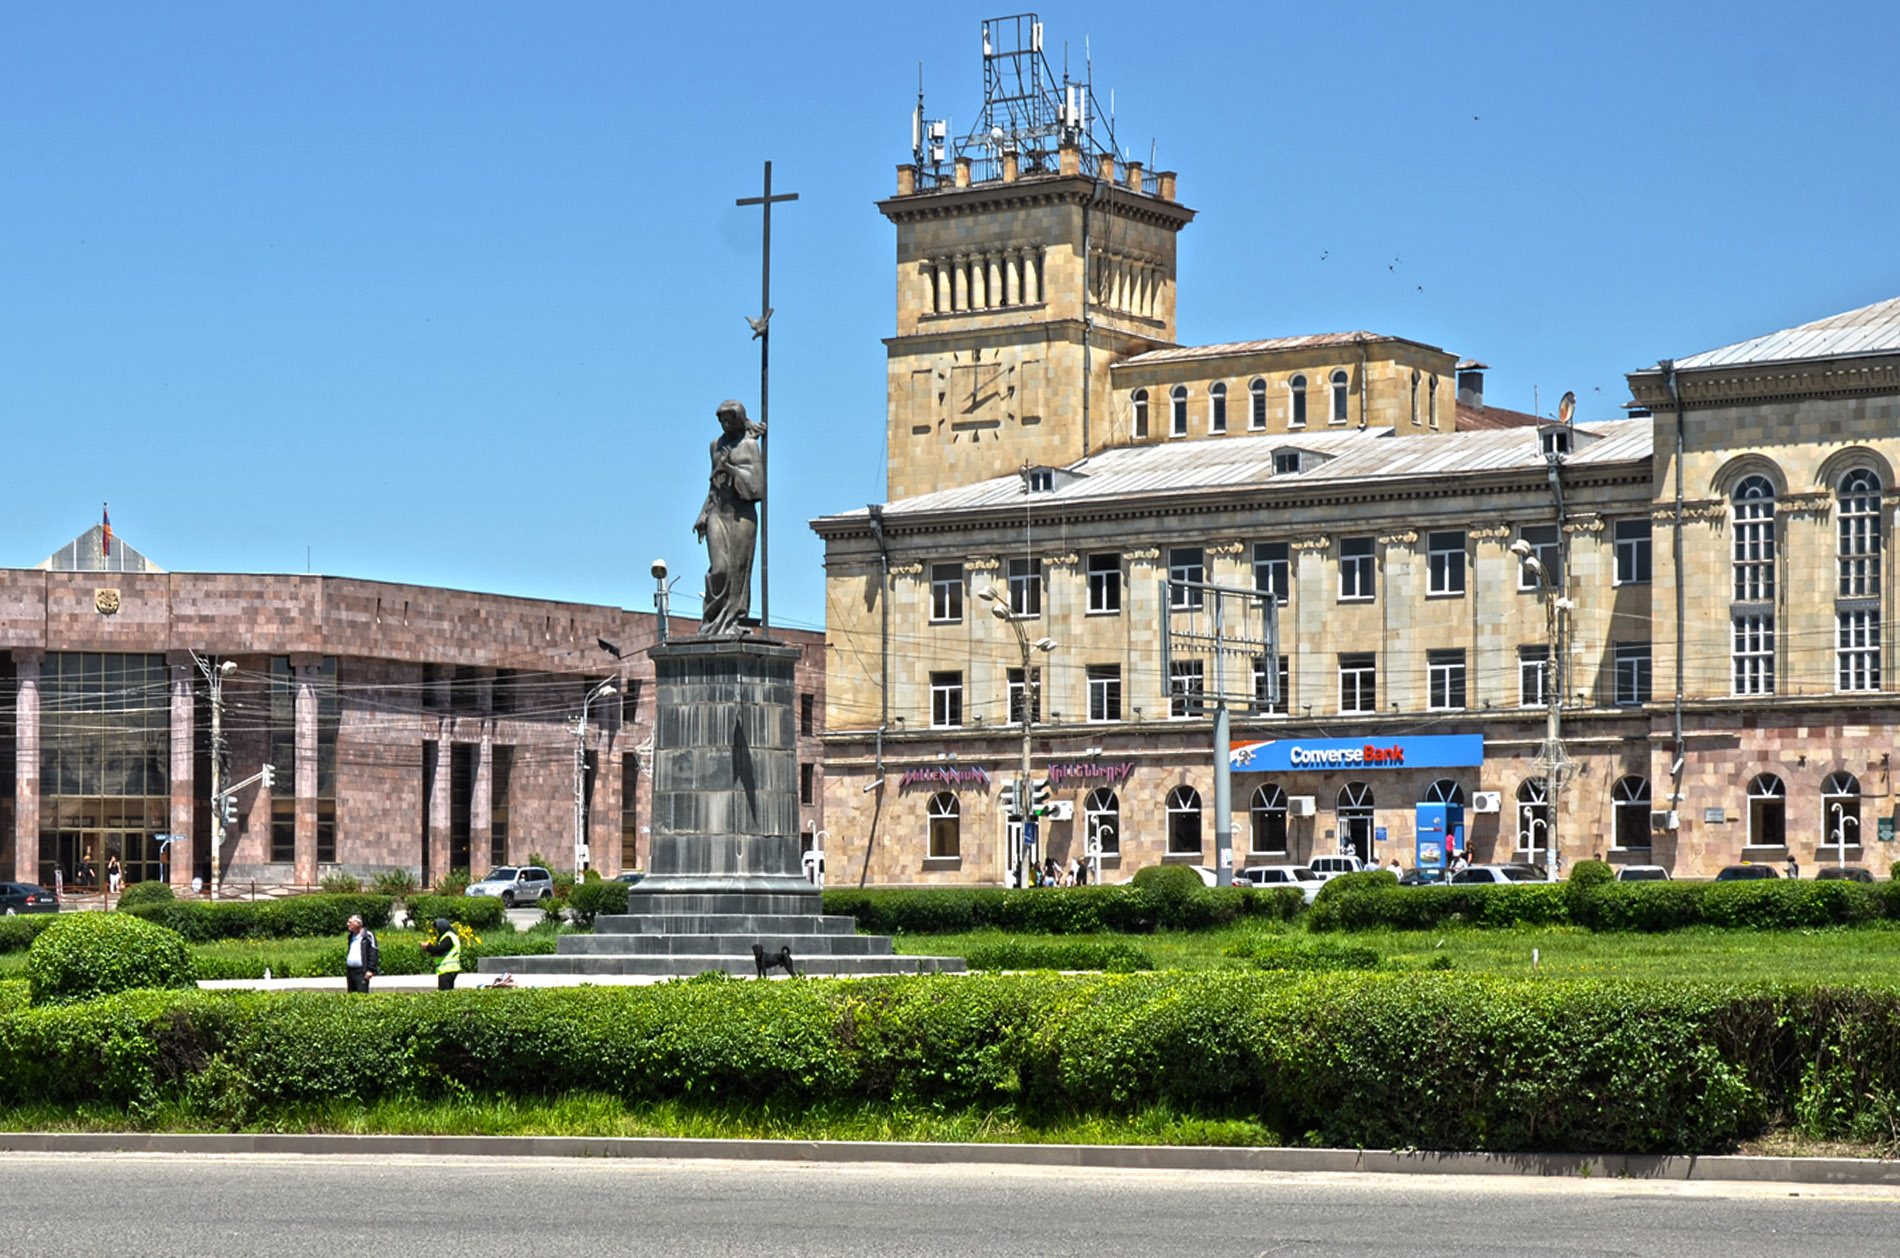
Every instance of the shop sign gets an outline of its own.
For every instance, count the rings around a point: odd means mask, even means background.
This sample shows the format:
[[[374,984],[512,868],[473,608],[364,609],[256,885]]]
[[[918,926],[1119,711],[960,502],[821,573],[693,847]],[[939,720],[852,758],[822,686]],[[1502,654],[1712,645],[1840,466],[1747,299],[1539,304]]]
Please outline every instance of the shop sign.
[[[1483,764],[1483,734],[1405,736],[1387,739],[1275,739],[1234,745],[1229,753],[1232,770],[1266,772],[1476,767]]]
[[[1110,764],[1096,762],[1055,763],[1049,767],[1049,780],[1052,788],[1059,789],[1070,786],[1102,782],[1112,785],[1118,785],[1127,781],[1136,766],[1133,762]]]
[[[956,786],[975,785],[986,791],[990,788],[990,779],[986,770],[980,767],[944,766],[928,766],[906,769],[899,786],[905,788],[918,785],[943,785]]]
[[[1895,841],[1895,823],[1893,818],[1889,817],[1877,818],[1877,841],[1883,843],[1891,843]]]

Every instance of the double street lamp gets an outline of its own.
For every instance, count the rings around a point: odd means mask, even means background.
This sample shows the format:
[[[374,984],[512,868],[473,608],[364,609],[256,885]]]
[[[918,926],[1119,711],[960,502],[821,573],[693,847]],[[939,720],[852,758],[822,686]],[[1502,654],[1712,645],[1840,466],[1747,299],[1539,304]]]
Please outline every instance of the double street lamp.
[[[1021,716],[1021,753],[1019,785],[1016,793],[1025,828],[1029,823],[1032,793],[1031,786],[1032,768],[1031,726],[1039,685],[1032,667],[1032,656],[1038,652],[1047,654],[1059,646],[1054,640],[1045,636],[1031,641],[1019,618],[1013,614],[1007,597],[992,585],[979,592],[979,597],[989,605],[992,616],[1009,625],[1017,640],[1022,663],[1023,681]],[[1011,842],[1006,864],[1006,885],[1026,886],[1024,863],[1024,832],[1020,830]]]
[[[1569,763],[1562,744],[1561,725],[1568,615],[1575,603],[1561,595],[1552,574],[1528,542],[1520,538],[1509,547],[1525,571],[1532,573],[1545,606],[1547,625],[1547,657],[1543,680],[1547,720],[1546,737],[1540,757],[1544,769],[1546,874],[1549,881],[1556,879],[1559,792]],[[1535,819],[1526,828],[1535,844]]]
[[[594,701],[612,696],[619,692],[614,680],[609,679],[590,687],[583,697],[582,709],[577,729],[577,739],[574,762],[574,815],[574,866],[576,881],[580,879],[589,857],[586,835],[585,771],[586,767],[586,747],[590,706]]]

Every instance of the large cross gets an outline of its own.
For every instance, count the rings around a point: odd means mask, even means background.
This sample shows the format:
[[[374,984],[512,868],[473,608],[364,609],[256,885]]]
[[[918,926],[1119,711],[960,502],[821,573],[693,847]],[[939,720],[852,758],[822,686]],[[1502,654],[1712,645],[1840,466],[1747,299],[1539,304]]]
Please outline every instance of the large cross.
[[[761,314],[756,320],[747,318],[755,339],[760,342],[761,372],[758,422],[767,427],[769,405],[769,322],[773,312],[770,302],[770,261],[772,205],[776,202],[796,201],[797,193],[773,195],[772,190],[772,164],[768,159],[764,164],[762,196],[736,199],[735,205],[742,207],[758,205],[763,207],[762,246],[762,281]],[[768,495],[761,499],[759,545],[760,568],[761,634],[769,637],[769,541],[768,516],[770,499]],[[760,437],[761,479],[769,484],[766,437]]]

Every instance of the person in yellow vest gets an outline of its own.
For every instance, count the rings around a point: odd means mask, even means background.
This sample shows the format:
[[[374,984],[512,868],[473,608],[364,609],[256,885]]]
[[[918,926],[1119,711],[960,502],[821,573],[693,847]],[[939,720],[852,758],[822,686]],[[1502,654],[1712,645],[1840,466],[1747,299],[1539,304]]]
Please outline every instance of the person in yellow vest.
[[[447,918],[437,918],[433,924],[438,939],[432,944],[424,944],[421,949],[424,954],[439,958],[436,969],[439,990],[451,990],[455,985],[456,977],[462,971],[461,939]]]

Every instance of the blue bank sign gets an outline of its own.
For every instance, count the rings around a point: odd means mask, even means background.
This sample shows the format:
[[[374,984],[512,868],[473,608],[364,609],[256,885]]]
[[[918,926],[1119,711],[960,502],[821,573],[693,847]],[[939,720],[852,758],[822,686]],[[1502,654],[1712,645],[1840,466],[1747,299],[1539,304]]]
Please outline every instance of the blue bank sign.
[[[1476,767],[1483,764],[1483,734],[1459,734],[1366,739],[1278,739],[1232,745],[1229,765],[1236,771],[1263,772],[1382,770],[1386,769]]]

